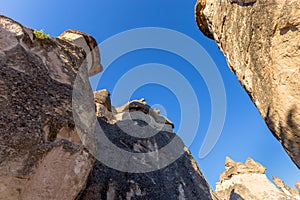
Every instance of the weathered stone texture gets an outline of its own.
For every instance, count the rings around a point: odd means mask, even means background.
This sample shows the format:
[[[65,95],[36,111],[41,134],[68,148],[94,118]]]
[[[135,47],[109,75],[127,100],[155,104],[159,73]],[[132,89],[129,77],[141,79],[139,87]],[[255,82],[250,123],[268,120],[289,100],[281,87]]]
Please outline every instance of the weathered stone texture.
[[[263,199],[274,200],[298,200],[300,197],[300,193],[291,188],[287,187],[281,179],[273,177],[276,186],[272,183],[269,180],[265,174],[266,169],[259,163],[250,158],[248,158],[245,164],[239,162],[235,162],[231,159],[227,157],[225,163],[225,172],[221,173],[220,178],[220,182],[217,183],[215,193],[220,200],[259,200]]]
[[[72,113],[72,86],[78,70],[86,55],[82,49],[63,40],[57,39],[41,39],[36,37],[31,29],[24,27],[18,23],[4,16],[0,16],[0,199],[6,200],[27,199],[74,199],[82,189],[93,166],[94,160],[82,146],[75,129]]]
[[[153,166],[155,170],[144,173],[131,173],[124,171],[119,171],[109,167],[97,161],[89,178],[86,187],[78,198],[79,200],[108,199],[184,199],[212,199],[212,195],[209,187],[204,177],[200,171],[195,161],[182,142],[176,147],[182,150],[182,155],[174,162],[165,167]],[[109,94],[107,90],[101,90],[94,93],[97,110],[98,120],[101,128],[109,139],[117,147],[133,153],[148,153],[155,152],[153,160],[159,160],[160,149],[169,144],[175,136],[172,129],[173,124],[167,119],[158,114],[159,112],[151,108],[144,99],[132,101],[120,107],[115,107],[111,106]],[[140,162],[141,165],[133,166],[135,167],[153,165],[158,163]],[[130,159],[126,164],[130,165]],[[104,151],[101,155],[105,155]],[[116,161],[115,165],[119,164]],[[164,162],[157,162],[161,164]],[[178,151],[174,149],[174,152]]]
[[[297,166],[300,167],[300,78],[300,2],[296,0],[285,1],[281,0],[219,0],[198,0],[196,8],[196,18],[200,29],[207,36],[214,39],[226,57],[229,67],[236,75],[241,84],[246,90],[274,135],[280,142]]]
[[[162,169],[147,173],[137,173],[121,172],[106,166],[96,160],[93,153],[96,148],[95,123],[99,122],[107,137],[119,148],[136,153],[157,151],[175,137],[172,122],[160,115],[158,111],[153,109],[142,100],[132,101],[119,108],[111,106],[109,94],[107,90],[98,91],[93,94],[87,77],[101,71],[100,57],[95,41],[92,37],[77,31],[67,31],[58,38],[39,38],[33,31],[6,17],[0,15],[0,200],[36,200],[45,199],[49,200],[96,199],[212,199],[210,188],[190,154],[179,138],[180,145],[171,152],[183,152],[182,156],[170,165],[166,166]],[[142,133],[146,135],[153,134],[151,138],[137,138]],[[140,132],[144,127],[148,128]]]
[[[97,74],[103,70],[103,68],[100,62],[100,55],[98,45],[95,39],[91,36],[85,33],[75,30],[68,30],[64,32],[58,37],[61,39],[66,40],[82,48],[85,52],[87,57],[86,56],[88,71],[88,76],[92,76]]]

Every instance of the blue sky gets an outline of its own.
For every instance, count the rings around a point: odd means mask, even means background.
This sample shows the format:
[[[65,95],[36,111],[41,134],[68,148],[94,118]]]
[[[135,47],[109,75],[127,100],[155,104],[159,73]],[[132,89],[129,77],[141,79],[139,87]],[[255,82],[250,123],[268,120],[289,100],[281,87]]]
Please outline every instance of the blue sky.
[[[17,0],[13,1],[3,0],[0,6],[0,13],[12,18],[25,25],[34,29],[43,29],[47,33],[54,37],[68,29],[76,29],[92,35],[100,43],[117,34],[131,29],[147,27],[160,27],[174,30],[184,34],[196,41],[204,48],[213,60],[222,76],[226,93],[226,120],[220,137],[216,145],[210,153],[202,159],[198,158],[199,151],[208,128],[211,116],[211,102],[209,90],[204,80],[187,60],[171,52],[158,49],[145,49],[133,51],[120,57],[109,66],[104,66],[104,70],[100,84],[96,87],[99,89],[106,88],[112,93],[118,80],[125,75],[132,69],[137,66],[149,63],[158,63],[168,66],[186,78],[196,94],[200,111],[200,122],[196,119],[192,118],[188,120],[199,125],[197,133],[192,143],[189,147],[193,155],[211,187],[215,189],[215,184],[219,179],[219,175],[224,169],[225,156],[229,156],[235,160],[244,162],[249,156],[260,162],[267,168],[267,174],[270,179],[273,174],[283,179],[288,185],[294,187],[294,183],[300,180],[300,173],[285,152],[278,141],[273,137],[247,94],[240,85],[235,76],[228,68],[224,57],[213,41],[205,37],[197,28],[194,17],[194,7],[195,1],[188,0],[184,1],[174,1],[158,0],[146,1],[136,0],[124,1],[116,0],[106,1],[102,0],[80,1],[62,1],[54,0],[46,2],[34,0]],[[179,94],[174,94],[170,88],[154,82],[142,85],[132,93],[131,99],[145,98],[148,104],[163,108],[164,112],[175,124],[176,131],[181,121],[182,107],[178,98]],[[113,104],[120,105],[125,102],[112,96]],[[171,80],[175,77],[165,75],[166,79]],[[141,74],[141,79],[145,78],[148,74]],[[187,89],[182,85],[183,92]],[[158,69],[157,76],[161,75]],[[128,87],[132,84],[128,81]],[[92,81],[93,86],[97,84]],[[185,130],[189,135],[189,130]],[[185,45],[179,43],[176,45]]]

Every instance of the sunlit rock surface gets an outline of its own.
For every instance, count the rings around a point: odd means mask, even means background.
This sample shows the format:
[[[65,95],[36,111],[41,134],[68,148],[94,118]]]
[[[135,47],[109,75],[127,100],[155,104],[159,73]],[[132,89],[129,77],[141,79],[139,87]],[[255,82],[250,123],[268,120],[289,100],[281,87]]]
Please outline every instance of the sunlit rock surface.
[[[143,100],[132,101],[119,108],[112,107],[107,89],[93,93],[89,84],[88,77],[102,70],[99,52],[94,39],[90,36],[77,31],[67,31],[58,38],[41,37],[31,30],[4,16],[0,16],[0,200],[36,200],[110,199],[212,199],[211,191],[206,181],[189,152],[182,142],[173,132],[173,123],[159,114],[159,111],[153,109]],[[98,154],[110,156],[112,155],[99,145],[98,137],[95,126],[98,124],[114,146],[136,154],[127,162],[128,166],[137,158],[139,153],[147,153],[151,155],[150,163],[140,160],[139,170],[150,167],[158,169],[144,173],[137,173],[115,170],[113,165],[109,167],[96,160]],[[168,145],[176,137],[177,145],[164,155],[160,153],[161,148]],[[165,161],[158,158],[170,159],[179,152],[183,154],[168,165],[160,167]],[[126,158],[120,157],[120,161]],[[148,138],[149,134],[154,134]]]
[[[300,67],[300,1],[296,0],[285,1],[279,0],[198,0],[196,7],[196,21],[201,31],[210,38],[214,39],[220,49],[226,57],[229,67],[236,75],[238,79],[249,95],[270,129],[297,166],[300,168]]]
[[[247,159],[245,163],[236,162],[231,159],[227,156],[225,163],[225,172],[221,173],[220,177],[220,181],[216,184],[216,188],[215,193],[220,200],[259,200],[263,199],[274,200],[296,200],[300,199],[300,195],[299,191],[297,191],[285,185],[283,181],[275,177],[273,178],[275,185],[269,180],[265,174],[266,168],[259,163],[250,158]]]

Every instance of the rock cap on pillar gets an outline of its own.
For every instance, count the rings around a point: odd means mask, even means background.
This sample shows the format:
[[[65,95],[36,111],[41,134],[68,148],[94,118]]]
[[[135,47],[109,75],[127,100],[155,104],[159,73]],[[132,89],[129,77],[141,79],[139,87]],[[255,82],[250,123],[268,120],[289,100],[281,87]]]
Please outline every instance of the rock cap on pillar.
[[[64,32],[58,37],[61,39],[66,40],[82,48],[85,52],[87,57],[88,71],[88,75],[91,76],[95,75],[103,70],[103,67],[100,62],[100,53],[97,42],[96,41],[93,37],[85,33],[75,30],[68,30]]]

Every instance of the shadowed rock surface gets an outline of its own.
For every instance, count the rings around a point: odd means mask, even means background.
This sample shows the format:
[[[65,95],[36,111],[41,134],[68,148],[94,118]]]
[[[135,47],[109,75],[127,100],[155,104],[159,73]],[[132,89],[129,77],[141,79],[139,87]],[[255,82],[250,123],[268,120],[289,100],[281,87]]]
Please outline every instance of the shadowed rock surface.
[[[283,181],[278,178],[274,177],[273,178],[275,185],[269,180],[265,174],[266,168],[259,163],[250,158],[246,160],[245,164],[238,162],[234,161],[227,156],[225,163],[225,172],[221,173],[220,178],[220,182],[217,183],[215,193],[220,200],[259,200],[263,199],[274,200],[296,200],[300,199],[300,193],[297,191],[285,185]]]
[[[93,94],[87,77],[101,70],[101,64],[94,61],[100,61],[99,50],[92,51],[96,41],[91,36],[78,32],[72,36],[64,34],[58,38],[40,38],[33,31],[6,17],[0,15],[0,200],[35,200],[45,199],[49,200],[98,199],[211,199],[211,192],[207,183],[190,154],[179,138],[179,147],[170,153],[183,151],[182,156],[173,163],[157,171],[141,174],[117,171],[100,163],[87,149],[98,150],[92,133],[97,120],[107,136],[115,146],[137,154],[141,152],[157,155],[158,148],[162,147],[175,138],[172,122],[159,115],[158,111],[152,109],[143,101],[133,101],[119,108],[111,107],[108,90],[99,91]],[[74,105],[89,113],[82,118],[74,110]],[[146,136],[151,133],[156,135],[146,139],[142,139],[132,136],[140,134]],[[160,161],[153,155],[152,166],[159,168]],[[83,99],[86,104],[76,105],[78,99]],[[81,41],[84,37],[86,43],[77,42],[74,37]],[[141,162],[146,168],[149,163]],[[105,154],[105,151],[99,152]]]
[[[152,164],[155,170],[144,173],[130,173],[125,171],[121,171],[108,167],[97,161],[89,178],[86,187],[78,199],[84,200],[103,199],[185,199],[212,199],[209,187],[192,156],[182,142],[175,147],[182,150],[182,154],[176,161],[165,167],[160,168],[158,165],[163,163],[159,154],[161,154],[160,149],[167,145],[174,139],[175,135],[172,130],[173,124],[167,119],[159,115],[157,110],[153,109],[147,105],[144,99],[132,101],[120,107],[111,107],[108,90],[94,92],[97,107],[98,119],[101,128],[112,143],[118,147],[133,153],[153,153],[153,159],[159,162],[149,162],[145,161],[131,167],[143,168]],[[145,137],[150,134],[154,136]],[[176,150],[174,149],[175,154],[170,154],[175,156]],[[116,162],[112,167],[119,163]],[[105,115],[102,113],[111,113]],[[131,161],[125,164],[129,165]]]
[[[238,79],[253,101],[270,129],[297,166],[300,167],[300,71],[300,50],[299,46],[300,42],[300,2],[297,0],[286,1],[276,0],[198,0],[196,7],[196,21],[201,31],[210,38],[214,39],[220,49],[226,57],[229,67],[236,75]]]

